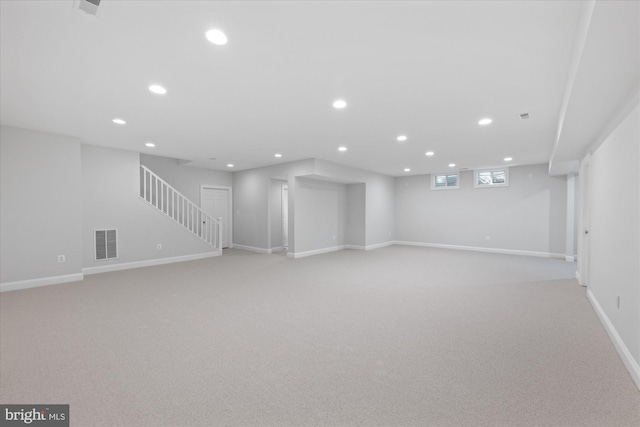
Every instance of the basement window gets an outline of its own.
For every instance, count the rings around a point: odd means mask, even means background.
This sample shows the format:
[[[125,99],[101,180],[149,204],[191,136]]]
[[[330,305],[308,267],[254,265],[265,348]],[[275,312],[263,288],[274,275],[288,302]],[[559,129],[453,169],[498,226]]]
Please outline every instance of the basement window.
[[[486,188],[503,187],[509,185],[509,168],[501,168],[497,169],[475,170],[474,173],[474,188]]]
[[[431,174],[431,189],[434,190],[459,189],[459,173],[450,173],[446,174]]]

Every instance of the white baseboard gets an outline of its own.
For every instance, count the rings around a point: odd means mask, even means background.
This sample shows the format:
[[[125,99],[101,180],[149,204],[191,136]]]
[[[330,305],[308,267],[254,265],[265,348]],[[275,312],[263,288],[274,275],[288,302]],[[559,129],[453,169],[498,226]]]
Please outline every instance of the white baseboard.
[[[365,250],[372,250],[381,248],[391,246],[397,243],[398,242],[392,241],[386,241],[388,242],[376,243],[378,244],[367,245],[365,248]]]
[[[305,257],[332,252],[339,251],[345,249],[345,245],[341,245],[339,246],[329,247],[320,249],[301,252],[297,252],[292,254],[287,254],[295,258],[300,258]]]
[[[549,258],[554,258],[565,259],[565,254],[532,251],[516,250],[508,249],[492,248],[465,246],[455,245],[439,244],[405,241],[395,241],[395,244],[402,245],[437,248],[446,249],[461,250],[481,252],[502,254],[519,255],[540,257]]]
[[[261,248],[243,245],[233,243],[233,247],[234,249],[238,249],[252,252],[268,254],[270,250],[265,248]]]
[[[273,247],[267,250],[267,253],[270,254],[283,252],[284,248],[281,246],[277,247]]]
[[[83,268],[83,274],[88,275],[117,271],[136,268],[161,265],[179,262],[195,260],[219,256],[221,255],[218,251],[191,255],[189,255],[140,261],[126,263],[112,264],[101,266]]]
[[[568,262],[575,262],[576,260],[575,256],[569,256],[565,255],[565,261]]]
[[[587,291],[587,297],[594,309],[620,356],[625,366],[629,372],[638,389],[640,390],[640,366],[634,358],[604,311],[589,288]]]
[[[396,242],[394,241],[390,241],[386,242],[365,246],[357,245],[344,245],[345,249],[360,250],[365,250],[365,251],[378,249],[383,247],[387,247],[396,244]]]
[[[345,250],[346,249],[353,250],[367,250],[366,246],[355,245],[351,245],[347,244],[348,245],[344,245]]]
[[[58,276],[54,276],[42,278],[0,283],[0,292],[10,291],[44,286],[60,284],[77,281],[82,281],[84,277],[82,273],[78,273],[74,274],[64,275]]]

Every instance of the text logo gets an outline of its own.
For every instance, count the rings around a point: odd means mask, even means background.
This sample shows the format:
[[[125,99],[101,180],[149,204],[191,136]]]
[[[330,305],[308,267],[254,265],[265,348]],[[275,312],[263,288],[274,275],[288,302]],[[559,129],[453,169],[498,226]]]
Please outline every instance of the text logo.
[[[0,426],[25,426],[48,427],[69,427],[69,405],[64,405],[18,404],[0,405]]]

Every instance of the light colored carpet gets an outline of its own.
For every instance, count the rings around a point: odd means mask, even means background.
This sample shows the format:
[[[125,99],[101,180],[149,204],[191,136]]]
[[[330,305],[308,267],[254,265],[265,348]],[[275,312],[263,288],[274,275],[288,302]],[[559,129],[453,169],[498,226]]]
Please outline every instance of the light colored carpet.
[[[0,294],[0,403],[70,403],[71,426],[374,426],[378,425],[453,426],[640,426],[640,395],[574,277],[575,265],[559,260],[396,246],[367,252],[347,251],[294,260],[280,255],[261,255],[229,249],[219,258],[89,276],[82,282]]]

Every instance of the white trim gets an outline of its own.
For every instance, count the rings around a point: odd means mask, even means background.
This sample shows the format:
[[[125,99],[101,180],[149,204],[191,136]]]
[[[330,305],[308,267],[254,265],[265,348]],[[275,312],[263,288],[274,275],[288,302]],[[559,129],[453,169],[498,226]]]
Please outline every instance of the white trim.
[[[202,208],[203,193],[204,189],[214,189],[227,190],[229,195],[228,204],[228,216],[229,220],[228,229],[228,247],[231,248],[233,240],[233,192],[232,187],[227,186],[215,185],[201,184],[200,189],[200,198],[199,202],[201,210]],[[215,218],[216,222],[219,218]],[[220,247],[219,250],[223,250]],[[219,245],[222,246],[222,244]]]
[[[366,246],[354,245],[347,244],[343,246],[346,248],[344,249],[353,250],[360,250],[364,251],[367,250]]]
[[[575,275],[577,281],[580,286],[587,287],[585,286],[587,285],[583,284],[579,269],[578,271],[577,269]]]
[[[54,285],[78,281],[82,281],[84,277],[82,273],[76,273],[74,274],[55,276],[17,281],[0,283],[0,292],[11,291],[15,290]]]
[[[247,251],[252,252],[268,254],[270,250],[268,249],[249,246],[237,244],[234,243],[233,246],[234,249],[238,249]]]
[[[396,241],[395,244],[402,245],[425,247],[429,247],[446,249],[461,250],[481,252],[502,254],[519,255],[540,257],[549,258],[555,258],[564,259],[565,254],[533,251],[516,250],[508,249],[492,248],[465,246],[440,244],[404,241]]]
[[[320,249],[301,252],[297,252],[290,255],[294,258],[300,258],[315,255],[333,252],[339,251],[345,249],[345,245],[341,245],[339,246],[329,247]]]
[[[574,262],[576,261],[576,257],[575,256],[571,256],[565,255],[565,261],[568,262]]]
[[[392,240],[391,241],[379,243],[374,243],[373,245],[369,245],[365,246],[365,250],[370,251],[374,249],[386,248],[387,246],[391,246],[396,244],[396,242]]]
[[[284,247],[282,246],[276,246],[278,247],[273,247],[267,250],[268,255],[269,254],[282,252],[284,251]]]
[[[604,311],[589,288],[587,291],[587,296],[600,320],[608,334],[624,364],[631,376],[637,388],[640,390],[640,366],[634,358],[629,350]]]
[[[104,266],[82,268],[83,274],[88,275],[131,269],[143,267],[154,266],[179,262],[195,260],[219,256],[222,254],[219,251],[211,252],[189,255],[139,261],[124,263],[112,264]]]

